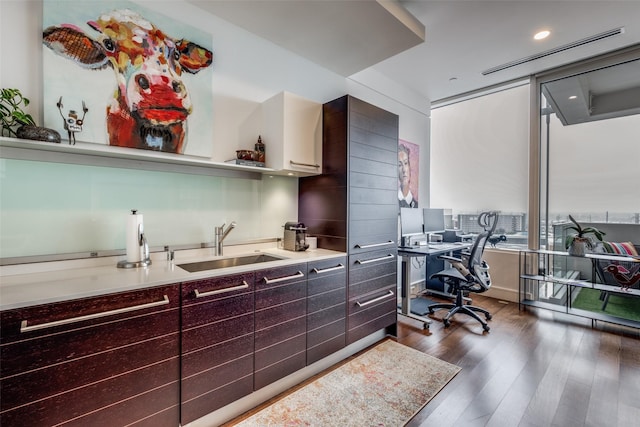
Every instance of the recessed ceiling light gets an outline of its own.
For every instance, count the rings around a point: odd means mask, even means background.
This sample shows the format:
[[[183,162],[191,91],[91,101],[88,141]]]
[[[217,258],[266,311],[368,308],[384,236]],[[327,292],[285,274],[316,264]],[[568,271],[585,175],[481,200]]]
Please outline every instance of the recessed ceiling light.
[[[550,35],[550,31],[546,30],[538,32],[534,35],[534,39],[536,40],[540,40],[544,39]]]
[[[452,82],[456,81],[458,78],[456,77],[452,77],[448,79],[450,80],[448,81]]]
[[[575,95],[573,95],[569,97],[569,100],[573,100],[577,98],[577,96]]]

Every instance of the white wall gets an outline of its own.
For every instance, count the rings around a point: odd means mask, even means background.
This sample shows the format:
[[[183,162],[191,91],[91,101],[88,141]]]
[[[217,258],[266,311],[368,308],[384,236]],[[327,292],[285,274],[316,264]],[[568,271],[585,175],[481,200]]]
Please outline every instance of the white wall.
[[[213,159],[219,161],[229,159],[237,148],[251,148],[255,140],[241,140],[239,128],[263,101],[284,90],[323,104],[347,93],[400,115],[400,138],[422,145],[420,199],[428,201],[429,101],[409,92],[400,85],[371,70],[366,70],[347,79],[231,24],[182,0],[135,0],[136,4],[165,14],[188,25],[193,25],[211,34],[215,61],[212,75],[213,123]],[[33,102],[27,109],[41,124],[43,119],[43,80],[52,70],[43,70],[42,20],[42,0],[0,0],[0,87],[17,87]],[[192,229],[188,230],[190,238],[210,242],[210,232],[213,226],[241,215],[245,223],[263,224],[268,220],[268,233],[256,226],[248,230],[238,228],[228,239],[275,237],[279,225],[297,216],[296,198],[284,196],[281,191],[294,192],[297,187],[282,179],[275,184],[230,183],[226,180],[213,180],[213,186],[222,186],[222,197],[228,199],[227,203],[212,204],[200,213],[191,206],[187,213]],[[90,187],[89,196],[78,195],[74,201],[80,208],[73,212],[74,217],[89,218],[92,224],[104,228],[102,236],[121,232],[119,222],[104,217],[103,212],[122,210],[121,203],[112,202],[105,194],[104,182],[98,187]],[[24,224],[25,233],[11,238],[24,242],[60,239],[57,235],[44,235],[40,233],[55,233],[65,214],[37,198],[30,205],[30,214],[39,213],[33,221],[39,222],[38,234],[29,231],[29,224]],[[159,222],[151,225],[156,234],[153,245],[171,244],[183,230]],[[153,218],[166,218],[166,211],[153,212],[155,195],[148,195],[148,207],[145,213],[145,224]],[[239,187],[251,192],[253,200],[245,205],[237,201],[232,201],[234,188]],[[107,190],[111,195],[119,193],[118,199],[135,200],[135,190],[121,186]],[[176,199],[163,204],[163,209],[171,209],[173,216],[181,217],[180,200]],[[80,167],[68,177],[72,182],[84,180]],[[104,0],[95,2],[97,12],[115,3]],[[81,233],[72,228],[65,230],[65,239]],[[57,7],[72,7],[72,1],[56,1]],[[16,206],[3,204],[3,214]],[[14,209],[13,219],[20,219],[20,209]],[[10,165],[13,170],[22,166],[14,162]],[[3,177],[5,186],[14,184]],[[291,200],[283,207],[281,200]],[[116,249],[100,247],[94,249]]]
[[[238,141],[238,127],[259,104],[282,90],[286,90],[317,102],[323,103],[348,93],[400,115],[400,138],[425,144],[429,137],[428,128],[429,100],[420,98],[381,76],[367,70],[349,78],[345,78],[229,23],[182,0],[161,1],[137,0],[135,4],[164,13],[188,25],[194,25],[211,34],[215,59],[212,81],[214,140],[218,146],[234,150],[240,145],[251,144],[255,141]],[[0,50],[2,57],[0,68],[0,82],[2,87],[18,87],[33,101],[30,110],[35,117],[42,119],[42,19],[42,0],[1,0],[0,5]],[[110,0],[96,1],[96,11],[110,7]],[[61,7],[69,7],[70,1],[57,1]]]

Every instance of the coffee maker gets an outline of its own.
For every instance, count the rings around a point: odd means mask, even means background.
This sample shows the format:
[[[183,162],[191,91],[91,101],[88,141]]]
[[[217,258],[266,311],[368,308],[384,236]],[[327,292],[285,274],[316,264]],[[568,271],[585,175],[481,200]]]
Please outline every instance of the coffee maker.
[[[284,234],[283,245],[284,249],[292,251],[305,251],[309,246],[306,241],[306,234],[307,228],[303,223],[293,222],[286,222],[284,226]]]

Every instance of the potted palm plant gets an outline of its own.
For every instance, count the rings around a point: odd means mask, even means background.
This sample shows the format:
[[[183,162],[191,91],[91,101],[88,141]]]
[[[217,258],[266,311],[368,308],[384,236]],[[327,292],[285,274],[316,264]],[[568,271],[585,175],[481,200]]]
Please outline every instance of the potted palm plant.
[[[37,126],[35,121],[31,115],[25,112],[22,108],[28,106],[30,102],[29,99],[24,96],[19,89],[9,88],[2,88],[0,92],[0,118],[2,125],[0,136],[5,136],[60,143],[60,134],[55,130]]]
[[[606,233],[594,227],[582,227],[570,214],[568,219],[574,224],[567,228],[576,232],[568,234],[565,241],[565,246],[568,250],[568,254],[576,256],[584,256],[587,252],[589,250],[593,249],[593,244],[591,239],[587,235],[593,234],[597,240],[602,241],[603,237]]]

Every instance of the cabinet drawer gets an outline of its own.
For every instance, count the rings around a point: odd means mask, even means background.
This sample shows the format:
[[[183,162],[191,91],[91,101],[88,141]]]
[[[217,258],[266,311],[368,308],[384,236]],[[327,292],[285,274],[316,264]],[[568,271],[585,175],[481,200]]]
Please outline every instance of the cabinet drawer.
[[[387,327],[396,323],[397,319],[397,301],[396,288],[395,285],[366,296],[350,299],[348,309],[349,313],[348,320],[348,326],[347,343],[350,344],[376,331]]]
[[[343,274],[346,272],[347,262],[347,257],[340,257],[338,258],[334,258],[323,260],[309,262],[307,266],[308,280],[313,280],[320,279],[325,277]]]
[[[372,314],[373,313],[380,315],[387,311],[397,311],[397,301],[396,288],[393,286],[389,286],[374,293],[368,294],[370,295],[350,298],[349,303],[349,317],[350,327],[352,327],[355,318],[356,323],[360,323],[359,318],[363,319],[369,316],[378,317]]]
[[[345,289],[346,284],[347,260],[345,256],[343,258],[327,260],[321,262],[309,263],[308,272],[308,276],[307,295],[310,297],[339,289]]]
[[[255,272],[256,282],[256,291],[260,291],[277,286],[281,286],[296,282],[305,281],[307,280],[306,275],[307,268],[306,264],[296,264],[296,265],[260,270]]]
[[[355,278],[358,280],[362,280],[388,274],[397,270],[397,250],[395,246],[395,242],[391,242],[388,249],[374,250],[364,253],[353,254],[349,256],[349,283],[351,284]],[[353,276],[356,271],[362,277]]]
[[[107,296],[46,305],[2,312],[2,333],[0,377],[6,377],[64,362],[69,362],[98,353],[113,350],[143,342],[151,342],[154,338],[179,332],[179,297],[178,286],[148,289],[144,291],[116,294]],[[35,326],[40,329],[19,332],[25,321],[27,327]]]
[[[230,297],[234,297],[243,294],[251,294],[254,290],[254,272],[247,272],[249,273],[219,277],[209,279],[187,282],[182,285],[182,302],[183,306],[188,306],[201,303]]]
[[[364,254],[359,257],[364,260],[367,260],[373,258],[370,254],[383,249],[386,253],[379,256],[393,255],[397,253],[397,232],[395,234],[384,232],[381,234],[371,234],[367,236],[360,236],[356,239],[349,241],[349,254]],[[354,265],[351,263],[350,268]]]
[[[83,329],[109,323],[113,328],[117,328],[117,322],[139,316],[157,313],[178,308],[180,304],[177,285],[164,287],[150,288],[139,291],[118,293],[92,298],[88,298],[4,311],[0,314],[1,318],[0,329],[0,345]]]

